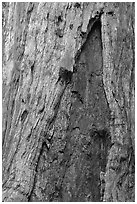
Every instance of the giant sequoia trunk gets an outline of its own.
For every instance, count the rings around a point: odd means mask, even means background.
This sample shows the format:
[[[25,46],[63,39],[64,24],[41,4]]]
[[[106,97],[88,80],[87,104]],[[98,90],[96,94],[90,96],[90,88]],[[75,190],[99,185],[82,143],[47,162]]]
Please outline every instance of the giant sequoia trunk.
[[[3,63],[3,149],[3,201],[109,201],[134,201],[134,133],[134,51],[134,3],[74,3],[3,3],[2,7]]]

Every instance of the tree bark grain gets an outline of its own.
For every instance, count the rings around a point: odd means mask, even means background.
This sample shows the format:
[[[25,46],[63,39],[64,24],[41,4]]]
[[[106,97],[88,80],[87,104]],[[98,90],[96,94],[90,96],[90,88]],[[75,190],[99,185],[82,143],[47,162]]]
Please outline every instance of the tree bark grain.
[[[39,3],[25,2],[11,3],[3,2],[2,7],[2,80],[2,104],[3,111],[2,128],[2,153],[3,201],[33,202],[66,201],[80,202],[91,201],[124,202],[135,201],[135,130],[135,120],[134,115],[135,107],[135,37],[134,33],[135,19],[134,3],[79,2],[44,2]]]

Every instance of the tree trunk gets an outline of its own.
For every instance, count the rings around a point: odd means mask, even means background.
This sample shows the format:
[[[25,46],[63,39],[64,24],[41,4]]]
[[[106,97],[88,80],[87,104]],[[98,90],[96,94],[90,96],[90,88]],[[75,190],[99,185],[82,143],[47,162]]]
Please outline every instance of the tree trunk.
[[[134,91],[135,87],[134,78],[135,57],[134,26],[135,13],[134,8],[134,3],[58,3],[30,3],[2,3],[3,67],[3,141],[3,201],[28,201],[35,202],[61,201],[65,202],[70,201],[115,201],[134,201],[134,173],[134,153],[135,149],[134,132]]]

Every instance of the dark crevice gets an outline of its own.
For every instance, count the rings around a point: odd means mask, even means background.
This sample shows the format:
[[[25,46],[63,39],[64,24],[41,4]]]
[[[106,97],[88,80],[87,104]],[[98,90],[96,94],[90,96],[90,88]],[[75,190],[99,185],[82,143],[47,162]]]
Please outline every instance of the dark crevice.
[[[81,30],[81,34],[80,34],[83,39],[83,41],[81,47],[77,52],[75,56],[75,61],[74,70],[76,70],[76,65],[80,55],[81,55],[83,48],[84,50],[85,45],[88,40],[88,39],[94,29],[95,30],[97,28],[99,28],[101,34],[101,21],[99,16],[96,20],[96,18],[91,18],[88,25],[87,32],[82,32]],[[102,38],[101,41],[102,43]]]
[[[28,113],[28,111],[26,110],[24,110],[21,116],[21,122],[24,123],[27,117]]]
[[[86,195],[83,195],[83,192],[86,188],[91,194],[91,198],[89,195],[89,201],[103,201],[104,191],[104,177],[101,175],[104,175],[106,170],[107,158],[111,143],[111,139],[109,129],[106,124],[110,117],[110,113],[107,101],[105,96],[103,84],[102,73],[102,66],[103,62],[102,57],[102,50],[101,27],[101,23],[100,18],[103,12],[98,13],[96,17],[91,19],[89,23],[87,33],[81,33],[83,40],[83,44],[81,48],[77,53],[75,58],[75,62],[74,73],[72,80],[72,97],[74,96],[82,102],[81,106],[76,99],[72,104],[71,112],[70,116],[71,128],[72,135],[75,130],[73,127],[79,127],[79,134],[83,133],[86,131],[85,135],[90,135],[90,141],[84,136],[81,142],[82,144],[81,150],[84,157],[83,165],[83,169],[79,170],[79,176],[77,185],[77,189],[79,189],[76,194],[70,201],[85,201],[81,199]],[[92,124],[92,128],[88,130],[88,124]],[[84,182],[88,183],[83,191]],[[85,104],[89,104],[86,109],[85,108]],[[87,173],[87,169],[91,169],[89,173]],[[96,99],[96,95],[98,95],[99,100]],[[88,97],[86,96],[87,92],[88,88]],[[92,83],[88,83],[90,79]],[[79,111],[79,106],[82,111]],[[84,173],[88,176],[83,176]],[[92,182],[94,185],[90,186]],[[100,81],[100,83],[97,82]],[[97,124],[100,123],[100,125]],[[81,182],[78,181],[81,180]]]
[[[74,5],[75,8],[80,8],[81,6],[82,5],[78,2],[77,1]]]
[[[61,25],[59,24],[63,22],[63,17],[64,16],[60,15],[57,17],[57,21],[56,19],[57,23],[56,21],[57,26]]]
[[[113,16],[114,15],[114,11],[110,11],[105,14],[107,14]]]
[[[95,30],[98,30],[99,34],[99,37],[101,37],[101,23],[100,19],[94,20],[96,19],[91,19],[89,23],[89,26],[87,26],[91,29],[90,30],[87,36],[86,41],[83,46],[82,48],[85,49],[86,43],[88,41],[89,41],[92,34]],[[82,52],[82,49],[81,50]]]
[[[58,81],[61,81],[61,83],[65,83],[66,85],[70,83],[71,83],[72,79],[73,72],[70,71],[63,67],[60,67],[59,73],[59,77],[57,82],[58,84]]]

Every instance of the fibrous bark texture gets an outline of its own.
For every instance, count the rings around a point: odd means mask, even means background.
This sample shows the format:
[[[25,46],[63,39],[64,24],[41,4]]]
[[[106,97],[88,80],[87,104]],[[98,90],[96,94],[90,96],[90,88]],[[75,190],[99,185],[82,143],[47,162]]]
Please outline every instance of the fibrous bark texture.
[[[61,201],[65,202],[70,201],[76,202],[85,201],[108,201],[112,202],[121,201],[134,201],[135,176],[134,157],[135,150],[134,131],[134,91],[135,87],[134,78],[135,59],[134,34],[134,3],[89,3],[83,2],[47,3],[2,3],[2,28],[3,82],[3,138],[2,142],[3,170],[3,201],[23,201],[36,202]]]

